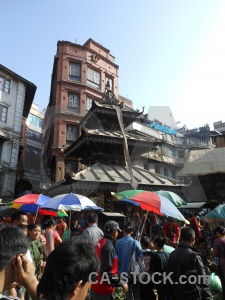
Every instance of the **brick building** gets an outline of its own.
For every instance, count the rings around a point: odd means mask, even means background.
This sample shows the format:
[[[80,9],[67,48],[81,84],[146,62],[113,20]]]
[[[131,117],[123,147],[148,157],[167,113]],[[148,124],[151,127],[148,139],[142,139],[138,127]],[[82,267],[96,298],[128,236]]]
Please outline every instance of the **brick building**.
[[[58,41],[57,46],[57,52],[54,58],[52,77],[51,82],[50,97],[43,124],[43,135],[44,139],[42,152],[43,164],[43,184],[47,187],[54,183],[60,183],[64,180],[67,170],[75,172],[82,167],[76,159],[66,159],[64,155],[64,150],[74,142],[80,135],[79,123],[82,118],[92,106],[92,99],[101,102],[103,92],[104,92],[107,81],[112,91],[119,100],[124,102],[124,106],[132,107],[132,102],[128,99],[119,96],[118,87],[118,72],[119,66],[115,64],[115,58],[111,55],[109,50],[89,38],[83,45],[81,45],[65,41]]]

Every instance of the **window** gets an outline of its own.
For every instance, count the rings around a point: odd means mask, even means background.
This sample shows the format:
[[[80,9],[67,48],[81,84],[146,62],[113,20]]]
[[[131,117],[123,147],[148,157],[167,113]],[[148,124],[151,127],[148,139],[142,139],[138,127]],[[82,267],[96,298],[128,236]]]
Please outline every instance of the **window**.
[[[93,86],[98,89],[100,89],[100,73],[95,71],[95,70],[88,68],[88,70],[87,83]]]
[[[69,93],[68,96],[68,110],[72,112],[79,113],[80,111],[80,95],[78,94],[73,93]]]
[[[28,129],[28,135],[27,133],[28,138],[34,141],[38,142],[42,142],[42,134],[38,132]]]
[[[160,174],[160,168],[157,166],[155,166],[155,173]]]
[[[29,114],[28,117],[28,121],[29,123],[34,125],[40,128],[42,128],[42,119],[32,114]]]
[[[175,179],[176,179],[176,174],[175,170],[172,170],[172,178]]]
[[[67,125],[67,144],[71,144],[71,140],[72,142],[75,141],[78,137],[78,126],[74,125]]]
[[[184,151],[183,150],[179,150],[178,153],[178,158],[184,158],[185,156],[184,155]]]
[[[7,121],[7,116],[8,108],[4,106],[0,105],[0,121],[6,123]]]
[[[24,168],[27,170],[31,171],[32,173],[41,171],[40,170],[41,158],[41,150],[38,148],[32,147],[27,145],[25,151]]]
[[[111,88],[109,88],[112,92],[113,90],[113,80],[111,78],[107,77],[106,78],[106,85],[109,81],[109,87]]]
[[[175,154],[175,148],[169,147],[168,155],[172,157],[173,157],[177,156]]]
[[[81,81],[81,65],[78,63],[70,62],[69,65],[69,79],[76,81]]]
[[[164,176],[168,177],[168,169],[164,168],[163,170],[164,174]]]
[[[92,106],[92,98],[88,97],[87,96],[86,109],[86,110],[90,110],[90,109]]]
[[[0,76],[0,90],[5,91],[3,92],[9,93],[10,91],[10,83],[11,81],[6,79],[5,77]]]

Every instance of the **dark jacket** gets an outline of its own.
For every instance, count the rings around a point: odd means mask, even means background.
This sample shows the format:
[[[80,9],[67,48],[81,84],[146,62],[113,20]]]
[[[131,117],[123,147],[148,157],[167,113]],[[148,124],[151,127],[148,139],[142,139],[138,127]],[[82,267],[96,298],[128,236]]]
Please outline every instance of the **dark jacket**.
[[[170,254],[166,252],[162,251],[164,252],[157,252],[153,253],[151,258],[150,265],[150,271],[153,275],[154,276],[155,286],[158,291],[160,290],[162,292],[166,292],[166,287],[164,283],[163,284],[163,272],[167,271],[166,270],[167,265],[169,257]],[[157,285],[157,282],[161,282],[159,283]],[[161,273],[162,275],[160,275]]]
[[[171,281],[167,279],[166,282],[168,294],[172,297],[173,300],[180,300],[191,299],[198,300],[196,299],[208,300],[212,300],[212,296],[210,290],[209,285],[203,263],[201,258],[198,254],[195,249],[185,244],[180,243],[177,249],[170,254],[166,270],[167,275],[172,272],[171,279]],[[184,281],[188,277],[188,274],[195,275],[195,276],[204,275],[204,281],[202,277],[197,285],[200,292],[200,298],[197,297],[195,293],[192,293],[192,290],[197,286],[193,284],[182,284],[180,280]],[[181,279],[180,275],[185,275],[186,277]],[[187,292],[190,293],[188,296]]]

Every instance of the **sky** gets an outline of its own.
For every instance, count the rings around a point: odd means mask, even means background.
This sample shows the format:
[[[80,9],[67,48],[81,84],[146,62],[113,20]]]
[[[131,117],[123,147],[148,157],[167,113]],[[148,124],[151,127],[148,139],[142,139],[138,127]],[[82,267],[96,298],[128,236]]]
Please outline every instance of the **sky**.
[[[40,110],[47,106],[50,92],[50,86],[54,55],[56,54],[58,40],[73,42],[82,45],[90,38],[107,48],[115,58],[115,62],[119,67],[119,94],[132,100],[134,109],[145,107],[145,114],[151,106],[169,107],[178,127],[185,125],[188,129],[196,128],[209,124],[213,130],[213,122],[220,121],[225,122],[224,102],[225,94],[225,0],[190,0],[186,1],[174,0],[116,0],[112,1],[70,0],[35,0],[0,0],[1,30],[0,55],[0,63],[9,69],[35,84],[37,88],[34,101],[39,104]]]

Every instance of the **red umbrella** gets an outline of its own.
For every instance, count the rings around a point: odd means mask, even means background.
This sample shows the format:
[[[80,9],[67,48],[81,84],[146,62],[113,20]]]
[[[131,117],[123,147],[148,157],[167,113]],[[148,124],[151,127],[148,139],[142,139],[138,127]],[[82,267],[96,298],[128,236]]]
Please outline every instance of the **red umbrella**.
[[[141,190],[126,190],[115,194],[114,195],[117,199],[139,205],[141,209],[153,212],[159,215],[163,215],[170,216],[179,220],[186,222],[185,218],[184,217],[172,202],[171,202],[166,198],[153,192]]]

